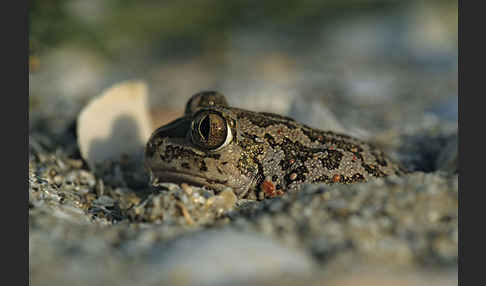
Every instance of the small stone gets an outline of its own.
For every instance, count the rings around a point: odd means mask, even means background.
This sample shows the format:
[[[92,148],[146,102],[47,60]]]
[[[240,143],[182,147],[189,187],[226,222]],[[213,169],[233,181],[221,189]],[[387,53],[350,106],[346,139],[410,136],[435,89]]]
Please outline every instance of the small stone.
[[[112,198],[105,195],[104,195],[102,196],[101,196],[92,203],[96,204],[100,206],[109,207],[110,207],[114,206],[115,200]]]
[[[216,210],[220,213],[227,210],[231,209],[235,204],[237,200],[236,196],[231,188],[226,188],[228,189],[223,190],[219,195],[209,198],[206,203],[207,208],[212,208]]]
[[[186,220],[187,224],[192,225],[194,224],[194,221],[190,215],[186,208],[182,203],[178,202],[176,202],[176,205],[180,210],[182,214]]]
[[[85,187],[82,187],[78,189],[78,192],[81,194],[86,194],[90,192],[90,189]]]
[[[289,177],[291,181],[292,179],[292,181],[295,180],[297,178],[297,174],[295,173],[291,173]]]
[[[80,170],[79,173],[80,180],[84,183],[86,183],[89,187],[93,188],[96,184],[96,179],[94,175],[92,173],[85,170]]]
[[[61,175],[57,175],[53,178],[53,182],[58,185],[61,185],[64,179]]]
[[[335,174],[332,179],[334,183],[335,182],[336,183],[340,181],[341,177],[339,174]]]
[[[227,188],[223,190],[219,195],[220,196],[224,199],[225,208],[228,209],[234,206],[237,200],[237,197],[231,188]]]
[[[265,181],[261,184],[260,188],[263,193],[268,197],[273,197],[276,195],[275,191],[276,189],[274,184],[270,181]]]
[[[96,187],[96,193],[99,197],[100,196],[104,195],[104,191],[105,189],[104,185],[103,180],[99,179],[97,184]]]
[[[187,183],[183,183],[180,185],[182,189],[186,194],[191,195],[193,191],[191,187],[191,185],[190,187]]]
[[[72,168],[77,169],[81,169],[83,165],[83,161],[82,160],[68,159],[67,162]]]

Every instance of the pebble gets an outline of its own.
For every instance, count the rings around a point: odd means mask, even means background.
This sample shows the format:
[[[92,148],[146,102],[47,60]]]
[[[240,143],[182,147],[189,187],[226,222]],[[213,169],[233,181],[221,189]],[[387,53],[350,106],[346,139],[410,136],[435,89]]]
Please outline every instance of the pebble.
[[[103,195],[96,199],[93,203],[96,205],[107,207],[111,207],[113,206],[115,202],[113,198]]]
[[[232,209],[235,204],[237,200],[237,198],[232,189],[228,188],[224,190],[219,194],[210,198],[206,201],[206,205],[209,209],[211,207],[217,210],[218,214],[228,210]]]

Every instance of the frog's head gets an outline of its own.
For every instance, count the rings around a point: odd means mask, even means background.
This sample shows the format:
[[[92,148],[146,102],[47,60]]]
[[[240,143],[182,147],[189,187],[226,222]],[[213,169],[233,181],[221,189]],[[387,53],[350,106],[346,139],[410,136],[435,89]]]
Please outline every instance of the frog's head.
[[[233,109],[229,107],[224,96],[216,92],[201,92],[191,97],[187,104],[184,116],[154,131],[146,145],[145,156],[145,163],[151,175],[151,184],[156,185],[160,182],[170,182],[179,183],[184,182],[199,186],[206,186],[219,191],[227,187],[233,188],[238,195],[242,196],[257,183],[258,166],[251,166],[252,160],[244,157],[247,152],[243,152],[241,136],[238,126],[237,115]]]

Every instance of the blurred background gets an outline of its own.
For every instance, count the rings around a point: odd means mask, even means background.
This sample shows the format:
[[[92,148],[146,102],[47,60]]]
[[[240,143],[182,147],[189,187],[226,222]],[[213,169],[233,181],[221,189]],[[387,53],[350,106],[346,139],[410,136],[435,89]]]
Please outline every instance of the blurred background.
[[[136,79],[145,80],[149,84],[151,106],[161,124],[181,112],[187,99],[198,91],[212,89],[224,93],[232,105],[248,109],[269,111],[290,115],[315,127],[343,131],[365,138],[394,130],[401,133],[439,124],[457,124],[458,54],[458,1],[389,1],[342,0],[320,1],[309,0],[293,1],[214,1],[40,0],[31,2],[29,9],[29,75],[30,91],[29,102],[30,130],[61,134],[71,128],[77,114],[88,100],[113,84],[123,80]]]

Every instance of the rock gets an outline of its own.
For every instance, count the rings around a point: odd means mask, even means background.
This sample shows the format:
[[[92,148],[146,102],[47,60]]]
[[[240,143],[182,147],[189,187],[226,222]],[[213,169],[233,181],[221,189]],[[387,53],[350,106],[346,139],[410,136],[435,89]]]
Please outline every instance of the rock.
[[[237,200],[237,196],[234,193],[231,188],[224,189],[221,193],[216,196],[212,197],[207,200],[206,205],[209,209],[211,207],[216,209],[217,211],[221,213],[228,210],[232,209],[235,204]]]
[[[153,283],[163,285],[232,285],[252,281],[267,281],[282,276],[308,276],[314,269],[313,261],[304,253],[296,249],[289,248],[272,239],[256,233],[238,231],[230,229],[220,229],[201,232],[190,236],[182,237],[166,245],[160,246],[150,250],[150,257]]]

